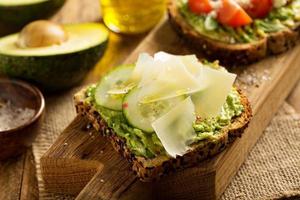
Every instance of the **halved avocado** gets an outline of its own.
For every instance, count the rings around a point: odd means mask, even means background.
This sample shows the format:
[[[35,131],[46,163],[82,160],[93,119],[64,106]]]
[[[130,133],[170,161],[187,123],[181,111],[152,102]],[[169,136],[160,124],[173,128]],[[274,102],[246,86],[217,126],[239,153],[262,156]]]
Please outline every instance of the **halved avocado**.
[[[59,10],[65,2],[65,0],[0,0],[0,22],[5,25],[11,27],[21,27],[32,21],[39,19],[43,19],[49,17]]]
[[[44,47],[26,48],[20,48],[17,43],[20,34],[13,34],[0,39],[0,74],[8,75],[8,76],[20,78],[32,81],[43,88],[51,91],[69,88],[80,82],[85,76],[89,70],[93,67],[103,54],[108,42],[108,31],[103,25],[94,23],[88,23],[82,24],[67,25],[63,26],[68,35],[68,40],[58,45],[53,45]]]

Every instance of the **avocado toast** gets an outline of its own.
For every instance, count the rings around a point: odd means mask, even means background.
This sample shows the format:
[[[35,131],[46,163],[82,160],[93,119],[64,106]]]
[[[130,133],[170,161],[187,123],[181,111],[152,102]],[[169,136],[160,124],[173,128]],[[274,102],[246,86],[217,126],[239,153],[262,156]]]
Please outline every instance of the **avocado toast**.
[[[148,102],[139,101],[142,91],[154,91],[147,88],[147,84],[141,87],[140,83],[145,82],[146,78],[139,82],[139,86],[132,84],[136,78],[136,70],[141,63],[139,58],[135,68],[131,66],[123,66],[114,70],[104,77],[97,85],[93,85],[80,91],[74,96],[77,113],[88,117],[95,129],[103,135],[108,137],[117,151],[132,163],[132,169],[142,181],[152,181],[170,173],[182,169],[193,166],[199,162],[220,152],[233,141],[236,137],[240,137],[243,131],[247,126],[251,117],[251,109],[248,101],[242,92],[231,86],[235,76],[227,72],[216,63],[194,64],[198,67],[209,71],[199,73],[206,75],[201,82],[200,89],[182,93],[182,82],[176,86],[159,87],[159,93],[167,87],[167,92],[162,96],[153,95],[157,100],[147,98]],[[218,77],[222,80],[220,84],[208,81],[209,85],[205,84],[205,77],[209,77],[209,72],[216,73],[213,79]],[[113,99],[103,95],[104,87],[107,95],[113,95]],[[178,89],[175,93],[169,92],[174,87]],[[196,57],[178,57],[184,58],[196,60]],[[218,103],[222,108],[217,107],[217,112],[213,111]],[[171,77],[177,76],[170,71]],[[198,102],[202,102],[198,111]],[[148,82],[152,86],[156,84],[153,82]],[[152,76],[148,71],[147,78]],[[201,101],[197,101],[197,95],[199,96]],[[142,65],[147,65],[147,62],[142,62]],[[123,94],[120,98],[115,95]],[[176,56],[170,58],[177,60]],[[221,76],[228,77],[223,80]],[[176,83],[181,81],[177,78]]]
[[[265,6],[265,12],[256,11],[256,15],[252,17],[251,12],[240,8],[245,6],[241,5],[239,8],[245,19],[242,23],[238,21],[243,17],[236,16],[230,21],[223,22],[221,11],[212,10],[208,12],[197,13],[191,10],[190,4],[193,0],[188,1],[182,0],[170,0],[168,5],[169,21],[178,33],[185,38],[190,45],[197,51],[204,54],[213,59],[220,59],[222,63],[230,65],[241,64],[248,64],[259,60],[270,54],[278,54],[286,51],[295,45],[299,37],[300,17],[300,0],[281,1],[281,5],[277,5],[278,0],[263,0],[260,2],[256,0],[244,1],[226,0],[214,1],[217,2],[231,2],[234,6],[238,6],[244,2],[250,2],[250,6],[259,8]],[[202,0],[194,0],[199,2],[213,2]],[[226,16],[230,16],[230,12],[224,11]]]

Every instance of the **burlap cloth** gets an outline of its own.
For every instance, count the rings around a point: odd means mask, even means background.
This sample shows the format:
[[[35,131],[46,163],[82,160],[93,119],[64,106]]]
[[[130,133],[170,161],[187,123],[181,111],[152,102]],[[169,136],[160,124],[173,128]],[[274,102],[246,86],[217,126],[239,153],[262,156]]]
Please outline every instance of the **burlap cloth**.
[[[273,199],[284,198],[292,196],[296,199],[300,198],[300,115],[296,114],[292,107],[285,103],[274,118],[265,132],[253,149],[235,177],[222,196],[221,200],[242,199]],[[36,160],[40,194],[40,199],[44,200],[57,199],[74,199],[74,197],[66,195],[58,195],[50,193],[45,190],[41,176],[39,164],[40,158],[53,143],[62,130],[69,124],[76,115],[73,104],[72,97],[73,91],[59,96],[47,97],[45,122],[41,132],[33,146],[34,155]]]

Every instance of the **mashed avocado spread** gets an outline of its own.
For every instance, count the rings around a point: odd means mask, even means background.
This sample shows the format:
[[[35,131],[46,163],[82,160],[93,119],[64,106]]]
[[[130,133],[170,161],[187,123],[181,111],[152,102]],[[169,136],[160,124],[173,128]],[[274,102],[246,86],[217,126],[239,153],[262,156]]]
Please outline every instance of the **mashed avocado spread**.
[[[147,133],[140,130],[129,125],[121,111],[116,111],[108,109],[98,105],[96,105],[94,97],[95,90],[95,86],[90,86],[85,93],[87,97],[85,101],[86,104],[92,104],[100,114],[101,116],[106,122],[109,127],[113,129],[118,136],[125,139],[128,147],[135,155],[142,156],[146,158],[152,158],[158,155],[166,155],[166,152],[163,147],[160,141],[155,133]],[[195,131],[197,135],[194,139],[194,144],[203,140],[209,139],[213,140],[214,138],[224,126],[228,126],[233,118],[241,115],[244,109],[240,99],[238,92],[233,88],[228,96],[226,102],[223,106],[219,116],[212,118],[202,119],[195,122],[193,126]]]
[[[262,19],[255,19],[252,24],[242,27],[234,28],[227,26],[219,24],[216,19],[209,15],[197,15],[191,12],[188,7],[186,0],[178,0],[179,4],[179,10],[181,14],[191,26],[193,26],[195,30],[204,35],[212,39],[217,40],[223,42],[235,44],[236,43],[247,43],[257,41],[265,37],[269,33],[276,32],[287,28],[294,29],[299,25],[300,21],[300,0],[291,0],[289,4],[283,7],[275,8],[270,12],[266,18]]]

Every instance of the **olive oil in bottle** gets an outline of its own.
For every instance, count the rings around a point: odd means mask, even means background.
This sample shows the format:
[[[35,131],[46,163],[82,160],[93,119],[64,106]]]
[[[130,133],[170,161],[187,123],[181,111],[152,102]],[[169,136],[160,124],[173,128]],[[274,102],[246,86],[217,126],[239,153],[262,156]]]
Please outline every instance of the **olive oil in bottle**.
[[[103,19],[108,28],[115,32],[129,34],[136,34],[145,32],[149,30],[157,24],[160,20],[164,14],[166,6],[166,0],[100,0],[103,15]]]

